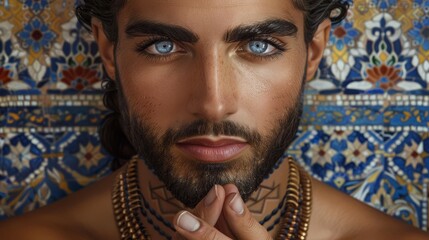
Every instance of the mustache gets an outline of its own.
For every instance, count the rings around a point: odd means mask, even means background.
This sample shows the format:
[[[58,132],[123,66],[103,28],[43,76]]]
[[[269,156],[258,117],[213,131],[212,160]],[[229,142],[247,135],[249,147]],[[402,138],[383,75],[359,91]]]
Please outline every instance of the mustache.
[[[230,136],[240,137],[246,140],[250,144],[255,144],[260,142],[262,138],[260,134],[256,131],[252,130],[248,127],[239,124],[231,121],[227,121],[218,122],[214,123],[206,120],[196,120],[177,129],[168,129],[164,135],[163,134],[162,141],[164,146],[170,146],[179,141],[186,138],[207,135],[212,135],[217,136],[221,135]]]

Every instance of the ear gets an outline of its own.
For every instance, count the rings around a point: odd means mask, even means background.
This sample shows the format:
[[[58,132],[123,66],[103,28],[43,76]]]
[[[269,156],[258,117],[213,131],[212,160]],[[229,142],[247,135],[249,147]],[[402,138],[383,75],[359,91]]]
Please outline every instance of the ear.
[[[328,18],[319,25],[311,41],[308,45],[307,66],[307,81],[311,80],[314,76],[317,70],[322,57],[323,57],[323,52],[329,39],[330,32],[331,26],[331,22]]]
[[[106,72],[111,79],[115,79],[115,66],[114,49],[114,45],[115,43],[109,40],[106,35],[102,24],[100,20],[93,18],[91,22],[91,26],[93,35],[98,46],[100,55]]]

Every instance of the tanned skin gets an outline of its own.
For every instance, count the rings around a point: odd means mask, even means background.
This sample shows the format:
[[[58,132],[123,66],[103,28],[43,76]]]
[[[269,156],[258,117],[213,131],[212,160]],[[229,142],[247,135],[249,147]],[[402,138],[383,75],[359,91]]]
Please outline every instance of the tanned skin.
[[[119,76],[129,110],[155,129],[162,135],[166,130],[197,119],[203,119],[214,122],[229,120],[243,124],[265,136],[269,135],[277,120],[283,117],[285,109],[290,109],[297,104],[303,80],[309,81],[316,72],[329,36],[331,26],[328,19],[320,24],[311,43],[305,44],[304,39],[303,13],[294,7],[291,0],[219,0],[213,1],[185,0],[128,1],[118,15],[118,44],[109,41],[105,35],[101,23],[95,18],[92,22],[92,30],[99,47],[104,66],[112,80]],[[244,205],[237,188],[233,183],[214,186],[195,208],[187,208],[170,194],[162,181],[148,169],[142,160],[138,165],[138,171],[140,187],[151,208],[163,219],[172,223],[177,232],[172,231],[156,220],[154,224],[176,239],[235,239],[258,240],[275,238],[280,226],[271,220],[263,226],[258,223],[276,208],[286,192],[289,166],[285,160],[263,181]],[[117,175],[124,170],[125,166],[109,176],[51,205],[1,223],[0,228],[1,239],[41,239],[45,240],[56,239],[120,239],[114,215],[111,196]],[[307,239],[374,239],[378,240],[405,239],[429,239],[424,232],[386,215],[318,181],[313,179],[313,207]],[[283,52],[271,47],[265,57],[257,56],[247,48],[250,40],[225,41],[225,34],[238,26],[246,26],[266,21],[272,19],[283,19],[296,26],[297,31],[290,34],[274,34],[270,36],[286,46]],[[199,38],[191,44],[178,41],[171,54],[160,56],[151,45],[142,51],[135,46],[147,38],[147,34],[126,34],[127,26],[136,21],[148,21],[178,26],[187,29]],[[152,239],[163,239],[145,217],[140,217]],[[171,151],[177,162],[195,161],[174,147]],[[188,169],[179,164],[171,171],[175,174],[191,174]],[[250,155],[250,146],[243,150],[240,156],[227,161],[242,161],[241,155]],[[185,227],[194,221],[199,222],[191,232]],[[270,232],[266,230],[269,225],[275,226]],[[279,211],[272,218],[279,218]],[[151,53],[151,59],[143,54]]]
[[[15,239],[50,240],[62,239],[67,240],[112,239],[119,239],[119,232],[114,219],[111,197],[112,188],[117,172],[98,182],[51,205],[4,222],[0,226],[0,232],[3,240]],[[320,182],[313,180],[313,212],[311,217],[309,234],[307,239],[336,239],[359,240],[363,239],[386,240],[396,239],[400,240],[419,239],[428,239],[428,235],[415,228],[382,213]],[[206,221],[202,228],[194,233],[184,232],[184,239],[229,239],[219,237],[213,238],[215,229],[208,226],[214,222],[212,215],[216,208],[228,207],[228,191],[234,192],[233,186],[224,187],[218,186],[218,197],[210,205],[206,207],[203,200],[192,212]],[[253,229],[257,226],[254,220],[260,216],[259,211],[254,214],[248,207],[244,216],[233,216],[225,221],[235,221],[242,226],[241,230],[255,234]],[[263,211],[269,212],[279,199],[266,196]],[[151,204],[158,212],[162,212],[156,200],[152,199]],[[152,228],[148,228],[152,235],[152,239],[161,239]],[[286,163],[276,171],[283,176],[283,170],[288,167]],[[167,219],[174,219],[175,214],[166,213],[162,215]],[[272,186],[272,180],[266,180],[260,186]],[[262,236],[256,235],[252,239],[269,239],[267,235]],[[151,175],[153,185],[161,184],[155,177]],[[141,163],[139,173],[145,172],[144,168]],[[177,203],[173,198],[172,205]],[[275,229],[270,233],[275,235]],[[151,188],[145,188],[147,192]],[[178,227],[178,231],[184,231]]]

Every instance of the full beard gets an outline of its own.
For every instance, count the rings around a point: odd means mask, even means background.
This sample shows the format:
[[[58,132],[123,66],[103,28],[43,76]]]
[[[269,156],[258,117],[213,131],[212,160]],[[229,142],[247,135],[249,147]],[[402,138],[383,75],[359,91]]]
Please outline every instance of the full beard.
[[[293,140],[298,129],[302,110],[302,87],[291,108],[285,108],[285,113],[277,121],[268,135],[264,137],[259,133],[232,121],[210,122],[203,119],[197,120],[176,129],[169,129],[158,138],[154,128],[140,119],[136,114],[130,113],[120,83],[118,92],[119,102],[124,108],[121,120],[123,130],[138,154],[172,194],[187,207],[194,208],[215,184],[223,185],[232,183],[236,185],[245,202],[259,186],[264,178],[268,176],[287,148]],[[202,135],[216,135],[237,136],[245,139],[250,147],[250,151],[238,158],[224,163],[204,163],[189,159],[184,159],[174,153],[175,143],[185,138]]]

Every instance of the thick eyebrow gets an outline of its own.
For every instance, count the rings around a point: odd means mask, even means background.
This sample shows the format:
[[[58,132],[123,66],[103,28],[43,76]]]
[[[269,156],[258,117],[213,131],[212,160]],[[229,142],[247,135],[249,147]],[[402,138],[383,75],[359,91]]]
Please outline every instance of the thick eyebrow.
[[[143,36],[150,35],[157,35],[171,39],[177,41],[193,43],[197,42],[199,38],[196,34],[185,28],[180,26],[173,25],[156,22],[144,20],[140,20],[131,23],[127,26],[125,31],[128,38]]]
[[[247,40],[263,35],[289,36],[295,37],[297,33],[298,29],[296,25],[289,21],[282,19],[270,19],[250,25],[241,25],[227,32],[224,38],[226,42],[230,43],[233,42],[237,42]]]

